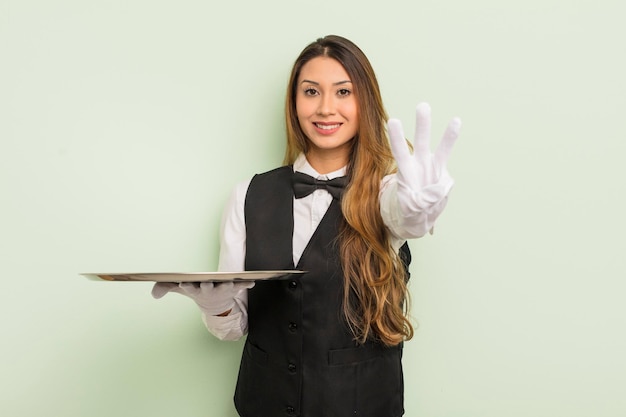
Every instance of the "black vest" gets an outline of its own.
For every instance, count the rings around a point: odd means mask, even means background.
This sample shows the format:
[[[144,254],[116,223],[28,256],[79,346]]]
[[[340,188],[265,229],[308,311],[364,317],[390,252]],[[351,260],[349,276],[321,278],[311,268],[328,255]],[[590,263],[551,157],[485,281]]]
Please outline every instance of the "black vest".
[[[259,281],[249,292],[249,333],[244,347],[235,395],[235,405],[241,417],[354,417],[400,417],[403,413],[402,345],[388,348],[372,340],[362,345],[355,343],[342,312],[343,280],[336,240],[342,217],[339,201],[334,200],[312,237],[296,267],[309,273],[286,280]],[[293,269],[292,235],[293,231],[293,193],[291,183],[292,167],[283,167],[254,177],[249,187],[245,203],[246,247],[245,270],[264,270]]]

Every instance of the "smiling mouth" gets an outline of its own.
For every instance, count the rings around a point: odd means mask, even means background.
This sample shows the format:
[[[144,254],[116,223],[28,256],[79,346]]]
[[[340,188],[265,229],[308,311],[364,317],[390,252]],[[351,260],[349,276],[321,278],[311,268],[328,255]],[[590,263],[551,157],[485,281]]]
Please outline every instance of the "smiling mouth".
[[[331,130],[339,128],[341,125],[341,123],[332,124],[328,124],[314,123],[315,126],[320,129],[325,130]]]

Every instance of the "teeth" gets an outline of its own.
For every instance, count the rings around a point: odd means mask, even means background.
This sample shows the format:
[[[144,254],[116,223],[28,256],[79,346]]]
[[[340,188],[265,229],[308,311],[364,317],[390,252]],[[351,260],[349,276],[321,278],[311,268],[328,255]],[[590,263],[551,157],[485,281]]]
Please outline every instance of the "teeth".
[[[339,127],[340,125],[341,124],[328,125],[324,125],[316,123],[315,122],[316,127],[317,127],[324,130],[331,130]]]

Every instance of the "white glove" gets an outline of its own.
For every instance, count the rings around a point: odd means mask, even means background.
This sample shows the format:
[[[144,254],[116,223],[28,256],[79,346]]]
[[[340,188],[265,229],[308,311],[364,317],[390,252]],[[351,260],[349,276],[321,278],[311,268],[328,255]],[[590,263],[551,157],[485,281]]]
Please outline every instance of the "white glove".
[[[428,218],[427,230],[431,230],[435,219],[445,206],[448,194],[455,182],[448,173],[446,165],[453,146],[459,134],[461,123],[460,118],[454,118],[449,124],[434,154],[430,150],[431,116],[431,109],[428,103],[420,103],[417,107],[413,153],[412,155],[404,135],[401,122],[396,119],[390,119],[387,126],[393,155],[397,163],[398,198],[403,217],[419,214],[426,214]]]
[[[252,288],[256,283],[253,281],[244,281],[230,282],[219,283],[208,282],[194,283],[166,283],[158,282],[153,286],[152,295],[155,299],[159,299],[169,292],[175,292],[191,298],[206,315],[219,315],[229,312],[235,305],[234,297],[242,291]]]

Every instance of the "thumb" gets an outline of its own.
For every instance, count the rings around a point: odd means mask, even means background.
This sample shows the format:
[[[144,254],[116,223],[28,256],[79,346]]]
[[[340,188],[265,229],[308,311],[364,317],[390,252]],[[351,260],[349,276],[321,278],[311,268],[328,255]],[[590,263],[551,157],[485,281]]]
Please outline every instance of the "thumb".
[[[235,281],[234,284],[234,288],[235,290],[240,291],[246,289],[250,289],[254,287],[255,283],[255,281],[249,280],[251,281],[243,280],[241,281]]]
[[[153,297],[153,298],[158,299],[162,298],[164,295],[171,291],[175,288],[178,288],[178,283],[168,282],[157,282],[153,287],[151,293]]]

